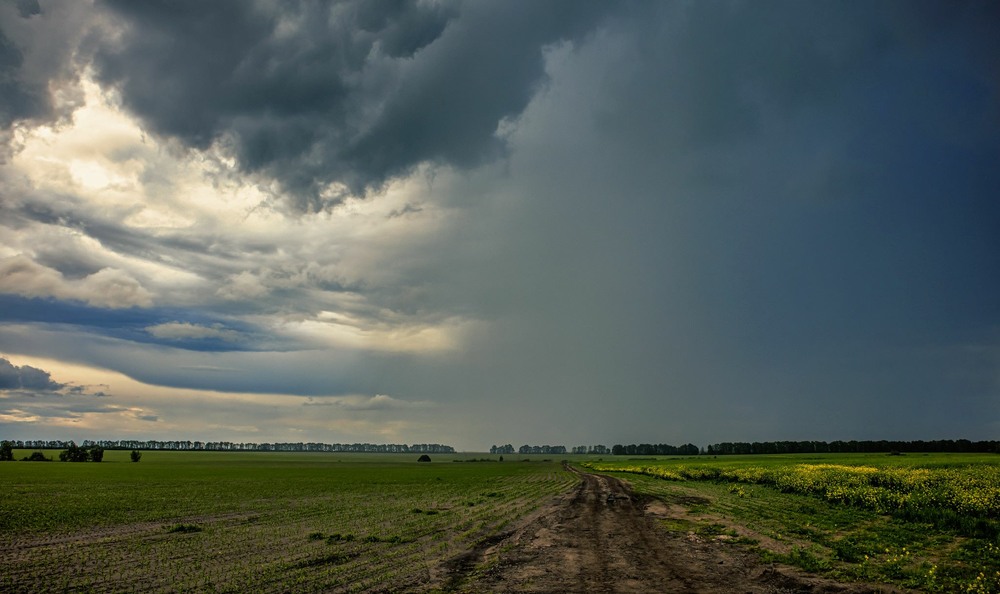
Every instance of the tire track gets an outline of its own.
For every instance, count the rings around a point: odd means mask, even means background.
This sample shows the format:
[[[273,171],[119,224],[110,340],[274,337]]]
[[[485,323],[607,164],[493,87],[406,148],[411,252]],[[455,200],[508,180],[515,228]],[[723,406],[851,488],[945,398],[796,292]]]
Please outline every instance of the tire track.
[[[839,583],[801,573],[796,570],[762,563],[754,551],[694,535],[666,531],[646,508],[655,500],[635,495],[626,482],[610,476],[584,473],[566,464],[566,470],[576,473],[581,481],[573,489],[525,520],[514,530],[496,536],[445,564],[442,572],[448,576],[441,588],[449,592],[560,592],[634,594],[652,592],[735,594],[776,594],[783,593],[848,594],[900,592],[892,587]]]

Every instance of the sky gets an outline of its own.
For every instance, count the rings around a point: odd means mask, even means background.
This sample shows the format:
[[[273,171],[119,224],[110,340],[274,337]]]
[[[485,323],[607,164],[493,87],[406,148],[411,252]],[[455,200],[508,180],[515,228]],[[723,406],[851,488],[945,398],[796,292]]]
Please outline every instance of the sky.
[[[244,442],[441,443],[476,452],[497,444],[715,443],[724,441],[1000,438],[1000,9],[995,2],[764,2],[416,1],[3,1],[0,5],[0,437],[7,439],[182,439]]]

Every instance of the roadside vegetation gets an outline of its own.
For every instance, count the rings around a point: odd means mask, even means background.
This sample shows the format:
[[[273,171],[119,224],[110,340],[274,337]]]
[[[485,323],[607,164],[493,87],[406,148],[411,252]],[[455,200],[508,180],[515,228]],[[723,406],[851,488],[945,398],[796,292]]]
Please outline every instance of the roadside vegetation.
[[[756,545],[765,557],[839,579],[891,583],[928,592],[1000,593],[1000,457],[989,454],[907,454],[829,455],[728,456],[724,458],[638,459],[585,463],[590,470],[626,475],[637,491],[687,508],[690,521],[672,520],[667,527]]]
[[[423,591],[443,577],[435,574],[442,562],[508,530],[512,524],[576,483],[577,477],[552,461],[458,464],[442,459],[418,464],[416,455],[293,453],[143,452],[141,465],[132,463],[130,451],[107,451],[101,464],[8,464],[0,472],[0,533],[6,543],[0,555],[0,591],[215,592]]]

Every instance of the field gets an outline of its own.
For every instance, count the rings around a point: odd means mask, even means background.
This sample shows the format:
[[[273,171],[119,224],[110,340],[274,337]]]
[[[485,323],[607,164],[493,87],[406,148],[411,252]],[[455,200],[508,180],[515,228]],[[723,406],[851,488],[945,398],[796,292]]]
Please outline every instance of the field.
[[[668,578],[712,592],[728,584],[739,590],[772,591],[770,563],[790,564],[828,580],[892,584],[923,592],[1000,593],[1000,458],[994,455],[825,455],[644,458],[565,456],[578,468],[625,479],[631,487],[587,474],[579,475],[539,456],[510,456],[507,462],[468,461],[465,455],[434,455],[431,463],[416,463],[416,455],[281,453],[145,452],[140,463],[131,463],[127,451],[107,451],[103,463],[7,462],[0,464],[0,537],[0,592],[277,592],[468,591],[538,587],[543,575],[553,590],[585,582],[620,590],[622,576],[647,584]],[[651,554],[642,558],[632,540]]]
[[[686,508],[686,516],[665,521],[666,528],[712,535],[757,546],[766,559],[784,562],[839,579],[891,583],[928,592],[1000,592],[1000,459],[996,455],[916,454],[898,456],[860,455],[729,456],[718,458],[612,460],[586,463],[587,468],[629,478],[634,490]]]
[[[128,452],[108,451],[103,463],[11,462],[0,464],[0,530],[4,543],[0,558],[0,592],[90,591],[109,592],[280,592],[401,590],[422,592],[442,578],[436,574],[442,562],[497,534],[579,480],[552,461],[452,462],[461,455],[436,455],[432,463],[415,463],[416,456],[257,453],[145,452],[139,463],[129,463]]]

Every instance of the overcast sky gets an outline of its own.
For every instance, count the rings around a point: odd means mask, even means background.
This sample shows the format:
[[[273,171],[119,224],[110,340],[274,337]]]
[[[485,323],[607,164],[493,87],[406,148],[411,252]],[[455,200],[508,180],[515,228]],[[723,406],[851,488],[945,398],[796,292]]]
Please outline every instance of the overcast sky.
[[[782,440],[1000,438],[1000,11],[996,2],[593,2],[577,1],[111,2],[4,0],[0,5],[0,438],[445,443],[471,451],[499,444],[707,443]]]

